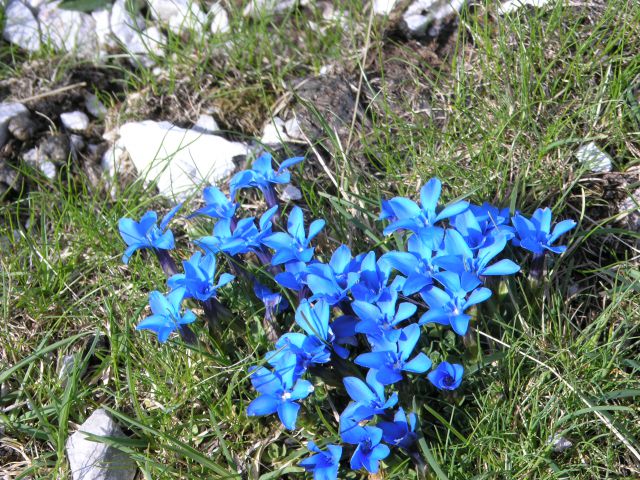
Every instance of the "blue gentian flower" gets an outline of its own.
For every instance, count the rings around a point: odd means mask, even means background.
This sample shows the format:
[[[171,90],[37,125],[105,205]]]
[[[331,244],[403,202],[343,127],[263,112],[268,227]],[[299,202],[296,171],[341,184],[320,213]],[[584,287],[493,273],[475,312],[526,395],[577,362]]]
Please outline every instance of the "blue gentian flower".
[[[295,322],[308,334],[316,337],[324,342],[332,343],[334,335],[329,325],[330,307],[328,303],[322,300],[317,301],[313,306],[308,300],[303,300],[299,305],[295,314]]]
[[[456,364],[451,364],[447,362],[441,362],[433,371],[428,374],[428,377],[431,383],[437,388],[441,390],[454,390],[458,388],[462,380],[463,373],[463,369],[462,365]]]
[[[389,447],[381,442],[383,433],[380,428],[366,426],[362,428],[362,434],[358,442],[357,447],[350,461],[350,466],[352,470],[358,470],[362,468],[373,474],[378,473],[379,469],[379,462],[387,457],[390,453]]]
[[[203,256],[201,252],[195,252],[188,261],[183,261],[184,273],[174,275],[168,279],[167,283],[171,289],[184,287],[186,290],[186,298],[194,298],[201,301],[206,301],[216,296],[218,289],[232,281],[235,277],[233,275],[226,273],[221,274],[217,284],[215,284],[216,262],[216,258],[214,254],[207,254]]]
[[[216,186],[209,186],[204,189],[203,193],[203,197],[205,201],[205,205],[189,216],[192,217],[200,215],[218,219],[231,219],[234,217],[238,204],[232,201],[222,192]]]
[[[289,262],[285,264],[285,271],[275,275],[275,281],[282,286],[295,291],[299,291],[304,288],[306,284],[307,268],[307,264],[304,262]]]
[[[516,274],[521,268],[510,259],[503,259],[489,265],[492,260],[503,251],[507,243],[506,235],[500,234],[483,247],[473,251],[459,232],[450,228],[446,233],[444,240],[445,249],[444,253],[433,260],[433,264],[445,270],[459,274],[467,272],[480,276],[496,276]]]
[[[470,205],[469,209],[472,211],[481,228],[483,235],[488,236],[494,236],[498,233],[505,234],[507,239],[513,238],[515,230],[510,224],[510,212],[509,208],[500,208],[493,206],[486,202],[481,205]]]
[[[370,303],[374,303],[380,301],[387,301],[392,298],[393,292],[401,291],[405,278],[398,276],[388,285],[392,267],[387,261],[377,261],[375,252],[371,251],[363,259],[360,266],[358,281],[351,289],[353,299]]]
[[[402,292],[408,296],[412,295],[434,284],[431,276],[439,270],[433,263],[435,251],[429,246],[431,241],[425,241],[420,234],[410,236],[407,245],[407,252],[392,251],[383,255],[379,260],[387,263],[407,277],[402,286]]]
[[[138,249],[170,250],[175,247],[173,233],[167,229],[168,224],[183,204],[179,204],[168,212],[163,218],[158,227],[157,223],[157,214],[153,211],[149,211],[145,213],[139,223],[129,218],[121,218],[119,221],[119,231],[122,238],[128,246],[123,255],[122,259],[123,263],[127,264],[132,254]]]
[[[309,381],[301,379],[295,380],[294,374],[296,361],[295,355],[289,355],[279,363],[281,369],[272,372],[263,367],[253,369],[251,373],[251,381],[253,386],[261,395],[252,401],[247,408],[247,415],[252,416],[259,416],[277,413],[280,420],[285,427],[290,430],[294,430],[300,406],[297,401],[306,398],[313,390],[313,386]]]
[[[552,244],[561,236],[576,226],[576,222],[572,220],[565,220],[559,223],[551,231],[552,213],[549,208],[545,208],[536,210],[530,220],[518,213],[512,218],[512,222],[516,230],[517,234],[513,241],[513,245],[521,247],[531,252],[535,255],[543,255],[547,250],[557,254],[563,253],[567,247],[565,246],[553,246]]]
[[[342,315],[331,322],[330,327],[334,334],[333,347],[335,352],[340,358],[345,359],[349,357],[349,350],[344,346],[358,346],[358,341],[356,335],[356,326],[359,320],[356,317],[348,315]]]
[[[417,435],[415,431],[417,420],[416,414],[412,412],[406,415],[403,409],[400,407],[394,417],[393,422],[379,421],[376,426],[382,430],[383,434],[383,440],[390,445],[399,447],[408,450],[417,441]]]
[[[196,318],[195,314],[188,310],[181,314],[181,304],[186,292],[185,288],[177,288],[165,296],[157,291],[152,291],[149,295],[149,303],[153,314],[145,318],[136,326],[136,330],[146,329],[152,331],[157,334],[158,339],[161,343],[165,343],[172,332],[179,329],[182,325],[186,325],[194,322]]]
[[[283,232],[278,232],[266,237],[262,241],[263,244],[274,250],[272,265],[278,265],[292,261],[297,261],[308,262],[313,258],[314,248],[309,246],[310,241],[321,231],[325,224],[325,220],[317,219],[310,224],[308,235],[305,233],[304,220],[302,210],[296,205],[291,211],[288,218],[287,226],[288,234]]]
[[[270,321],[275,320],[275,315],[286,310],[289,306],[288,301],[280,293],[274,292],[264,285],[256,281],[254,283],[254,293],[262,302],[265,306],[265,318]]]
[[[365,334],[371,338],[371,342],[374,346],[374,349],[378,350],[377,344],[388,345],[389,342],[394,343],[398,341],[401,331],[395,328],[397,325],[413,316],[417,309],[416,305],[407,302],[399,303],[396,310],[397,292],[392,292],[388,301],[379,301],[376,305],[356,300],[352,302],[351,306],[360,320],[356,326],[356,332]]]
[[[258,157],[254,162],[251,170],[246,170],[238,173],[231,179],[230,184],[231,197],[235,198],[237,191],[244,188],[257,187],[262,191],[269,206],[273,206],[277,203],[274,188],[274,184],[286,184],[290,182],[290,174],[288,168],[304,160],[304,157],[295,157],[283,161],[277,171],[274,171],[272,167],[272,158],[271,154],[265,152]]]
[[[294,367],[294,377],[297,378],[303,375],[309,367],[330,362],[331,354],[329,347],[314,335],[308,336],[301,333],[297,333],[293,332],[282,335],[275,345],[276,350],[271,351],[266,354],[266,360],[280,372],[285,367],[282,363],[283,359],[288,360],[290,354],[294,355],[296,359],[296,363]]]
[[[359,276],[359,261],[352,259],[350,248],[345,245],[341,245],[333,254],[329,264],[316,263],[308,265],[307,270],[308,274],[306,278],[306,282],[313,295],[312,299],[324,299],[331,305],[335,305],[346,299],[351,288],[358,280]]]
[[[477,288],[481,283],[475,275],[465,272],[461,275],[450,272],[441,272],[433,276],[444,286],[445,290],[435,287],[422,291],[421,295],[430,308],[419,320],[420,325],[433,322],[445,325],[450,325],[455,332],[460,335],[466,334],[471,316],[465,313],[468,308],[484,301],[491,296],[491,290],[485,287]]]
[[[396,197],[388,201],[381,216],[389,218],[392,211],[394,221],[383,230],[384,234],[388,235],[400,229],[409,230],[415,233],[421,231],[424,239],[429,239],[432,247],[437,249],[443,234],[442,228],[434,226],[440,221],[459,214],[468,208],[468,202],[457,202],[446,207],[438,213],[437,206],[441,192],[441,181],[434,177],[423,186],[420,193],[421,199],[421,207],[414,202],[404,197]]]
[[[392,351],[379,351],[364,353],[358,356],[354,361],[357,364],[374,370],[374,378],[383,385],[388,385],[401,381],[403,378],[402,372],[423,373],[427,371],[431,366],[432,362],[423,352],[419,352],[413,359],[409,359],[420,337],[420,327],[416,324],[412,324],[401,330],[401,335],[397,343],[397,348]]]
[[[302,460],[299,464],[308,472],[312,472],[314,480],[336,480],[339,468],[339,464],[342,454],[342,447],[337,445],[330,444],[326,446],[327,450],[321,450],[314,442],[309,441],[307,445],[308,450],[316,454]]]
[[[385,395],[384,387],[375,377],[375,372],[370,371],[367,375],[366,379],[366,383],[356,377],[344,377],[343,382],[348,394],[359,406],[366,407],[364,411],[368,411],[370,415],[379,414],[383,414],[386,410],[395,406],[398,400],[398,396],[395,392],[387,399]]]

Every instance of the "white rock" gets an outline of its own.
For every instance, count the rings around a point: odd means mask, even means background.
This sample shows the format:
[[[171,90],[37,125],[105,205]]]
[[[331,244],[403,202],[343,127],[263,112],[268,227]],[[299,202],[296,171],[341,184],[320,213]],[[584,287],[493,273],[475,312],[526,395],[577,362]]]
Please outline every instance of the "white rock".
[[[107,49],[112,49],[117,46],[117,42],[112,34],[110,24],[111,10],[107,9],[99,9],[91,13],[91,15],[94,20],[96,27],[96,35],[98,40],[99,52],[99,57],[105,57]]]
[[[209,10],[209,15],[211,18],[211,25],[210,29],[213,34],[224,33],[228,32],[230,30],[229,19],[228,14],[219,1],[214,2]]]
[[[407,9],[403,15],[403,19],[406,24],[408,29],[415,35],[424,35],[427,31],[428,27],[438,21],[443,20],[459,11],[465,3],[466,0],[415,0]]]
[[[198,118],[193,128],[195,130],[204,133],[214,133],[220,130],[219,126],[214,118],[210,115],[202,114]]]
[[[283,12],[292,8],[297,4],[305,5],[309,2],[306,0],[250,0],[245,7],[243,14],[250,17],[257,17],[263,15],[268,15]]]
[[[125,0],[116,0],[112,7],[110,17],[110,27],[111,31],[117,40],[128,50],[133,50],[139,39],[141,33],[145,27],[144,19],[138,14],[132,15],[127,7]]]
[[[283,144],[304,141],[304,138],[297,120],[293,118],[285,122],[278,117],[274,117],[271,121],[265,124],[261,141],[265,145],[275,147]]]
[[[12,119],[21,115],[29,115],[29,110],[23,105],[19,103],[0,103],[0,149],[4,146],[8,138],[8,127],[9,123]]]
[[[147,0],[153,17],[158,20],[168,25],[169,29],[175,33],[180,33],[186,30],[192,30],[197,32],[201,32],[207,21],[207,16],[199,5],[196,0]]]
[[[397,0],[373,0],[373,10],[375,14],[380,15],[387,15],[391,13],[397,2]]]
[[[56,178],[56,167],[54,163],[50,160],[44,157],[40,151],[37,147],[27,151],[23,154],[22,159],[29,165],[40,170],[48,179],[52,180]]]
[[[125,148],[137,170],[147,182],[155,180],[161,194],[179,201],[185,198],[196,187],[206,182],[214,184],[228,177],[235,169],[233,157],[247,155],[247,146],[242,143],[228,141],[221,137],[202,133],[195,130],[179,128],[168,122],[149,121],[127,123],[120,127],[120,144]]]
[[[44,41],[49,42],[55,49],[70,52],[76,52],[79,57],[86,58],[96,57],[99,53],[98,42],[98,37],[96,33],[96,21],[91,15],[81,12],[57,8],[60,2],[45,3],[40,10],[38,16]]]
[[[107,174],[111,178],[115,177],[122,169],[122,164],[126,154],[126,150],[120,141],[117,141],[105,151],[101,159],[101,167]]]
[[[138,61],[143,65],[148,68],[152,67],[156,63],[150,55],[157,57],[164,57],[164,48],[166,44],[166,38],[162,32],[155,26],[151,26],[139,34],[128,46],[129,52],[132,56],[129,61],[135,65]]]
[[[300,190],[296,187],[290,184],[288,184],[281,193],[279,197],[281,200],[285,202],[301,200],[302,198],[302,194]]]
[[[107,109],[103,103],[99,99],[95,94],[89,93],[85,95],[85,107],[90,114],[96,118],[101,119],[105,117],[107,113]]]
[[[7,5],[4,13],[5,23],[3,33],[3,38],[9,42],[15,44],[28,51],[36,51],[41,47],[40,32],[38,23],[32,11],[24,4],[18,0],[12,0]]]
[[[594,142],[590,142],[586,144],[581,145],[575,153],[575,155],[580,163],[588,168],[593,172],[598,173],[604,173],[612,171],[612,159],[609,155],[598,148]]]
[[[88,116],[84,113],[80,111],[75,111],[71,112],[63,113],[60,115],[60,119],[65,128],[72,131],[77,132],[82,132],[88,129],[89,124],[89,120]]]
[[[136,465],[127,454],[104,443],[89,440],[83,432],[98,436],[106,436],[125,437],[122,431],[105,410],[97,409],[92,414],[67,441],[66,448],[73,480],[133,480],[136,473]]]
[[[507,0],[498,6],[498,12],[501,16],[515,11],[527,5],[539,8],[544,6],[549,3],[550,0]]]

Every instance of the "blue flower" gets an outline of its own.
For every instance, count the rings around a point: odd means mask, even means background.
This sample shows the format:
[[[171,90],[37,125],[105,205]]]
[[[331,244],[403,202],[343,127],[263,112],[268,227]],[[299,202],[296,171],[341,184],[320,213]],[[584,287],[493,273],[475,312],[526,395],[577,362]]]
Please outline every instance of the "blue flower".
[[[502,233],[506,235],[508,240],[509,239],[513,238],[515,229],[510,224],[510,212],[509,208],[504,208],[500,209],[485,202],[481,205],[470,205],[469,209],[472,211],[481,228],[483,235],[488,236],[492,236],[498,233]]]
[[[285,271],[275,275],[275,281],[280,285],[284,287],[295,291],[299,291],[304,288],[306,284],[307,268],[307,264],[304,262],[289,262],[285,264]]]
[[[367,426],[362,428],[362,433],[357,444],[358,445],[351,459],[350,464],[352,470],[358,470],[363,468],[370,473],[378,473],[379,469],[379,462],[385,458],[390,454],[390,450],[388,446],[381,443],[383,433],[381,429],[375,427]]]
[[[172,332],[179,329],[181,325],[190,324],[196,320],[195,314],[188,310],[181,314],[181,304],[186,292],[185,288],[178,288],[170,292],[166,297],[157,291],[152,291],[149,295],[149,303],[153,314],[145,318],[137,325],[136,330],[146,329],[152,331],[157,334],[158,340],[162,343],[166,342]]]
[[[387,399],[385,395],[384,387],[375,377],[375,372],[369,371],[366,378],[366,383],[356,377],[344,377],[343,382],[348,394],[357,404],[366,408],[361,413],[367,412],[367,415],[383,414],[388,409],[396,405],[398,398],[397,393],[394,393]]]
[[[487,220],[480,222],[476,214],[475,206],[471,206],[469,209],[452,218],[450,222],[455,229],[464,239],[469,248],[474,251],[494,242],[497,236],[503,236],[508,239],[514,236],[512,227],[501,225],[493,225]],[[485,218],[485,213],[483,209],[480,212],[481,218]]]
[[[276,350],[271,351],[266,354],[266,361],[280,371],[285,367],[282,363],[283,359],[289,361],[289,355],[294,355],[296,359],[294,370],[294,377],[297,378],[303,375],[309,367],[320,364],[326,363],[330,361],[331,353],[327,345],[315,336],[308,336],[298,332],[283,334],[275,345]]]
[[[234,217],[238,204],[233,202],[223,193],[217,188],[213,186],[209,186],[204,189],[203,196],[206,205],[202,207],[194,212],[190,217],[202,215],[218,219],[231,219]]]
[[[308,265],[307,270],[308,274],[306,278],[306,282],[313,295],[312,299],[323,299],[330,303],[330,305],[335,305],[346,299],[351,288],[358,280],[360,263],[356,260],[352,259],[350,249],[345,245],[341,245],[333,254],[329,264],[316,263]]]
[[[388,385],[401,381],[403,377],[401,372],[424,373],[431,367],[432,362],[423,352],[419,352],[413,359],[408,360],[420,337],[420,327],[416,324],[412,324],[401,330],[401,335],[397,343],[397,348],[392,351],[379,351],[364,353],[358,356],[354,361],[357,364],[374,370],[374,378],[383,385]]]
[[[531,219],[528,219],[518,213],[511,219],[517,233],[516,238],[513,239],[513,245],[521,247],[531,252],[535,255],[542,255],[547,251],[559,254],[566,250],[567,246],[553,246],[552,244],[561,236],[576,226],[576,222],[572,220],[565,220],[559,223],[551,231],[552,214],[550,208],[536,209]]]
[[[380,301],[374,305],[369,303],[356,300],[351,304],[354,311],[360,320],[356,326],[356,332],[366,334],[375,350],[386,349],[385,347],[398,341],[401,331],[395,328],[400,323],[406,320],[414,315],[417,309],[415,305],[407,302],[401,303],[396,307],[397,293],[393,291],[390,297],[387,301]]]
[[[420,234],[410,236],[407,245],[407,252],[392,251],[385,254],[380,258],[380,262],[385,262],[395,269],[401,272],[406,278],[402,287],[402,292],[408,296],[412,295],[434,284],[431,276],[439,270],[433,263],[434,251],[430,246],[430,240],[425,241]]]
[[[390,264],[386,261],[377,261],[375,253],[372,251],[367,254],[361,262],[358,281],[351,289],[353,297],[356,300],[372,303],[380,301],[388,301],[393,296],[393,292],[401,291],[405,278],[397,276],[389,286],[388,283],[392,268]]]
[[[307,448],[316,454],[302,460],[299,464],[308,472],[312,472],[315,480],[336,480],[339,467],[339,462],[342,455],[342,447],[337,445],[330,444],[326,446],[327,450],[323,452],[313,441],[308,441]]]
[[[459,274],[467,272],[480,276],[490,276],[509,275],[517,273],[521,268],[510,259],[503,259],[489,265],[492,260],[503,251],[507,243],[507,237],[503,234],[499,234],[493,239],[492,243],[488,243],[474,252],[468,245],[462,235],[457,230],[449,229],[446,233],[444,240],[445,249],[444,254],[434,259],[433,264],[445,270]]]
[[[129,218],[121,218],[119,221],[119,232],[128,247],[125,251],[122,258],[123,263],[127,264],[131,256],[135,251],[140,249],[171,250],[175,247],[173,233],[167,229],[167,225],[180,208],[181,203],[167,213],[158,226],[157,224],[157,214],[153,211],[147,211],[138,223]]]
[[[420,193],[421,199],[421,207],[414,202],[404,197],[396,197],[392,199],[384,206],[381,217],[391,219],[392,223],[383,230],[384,234],[388,235],[399,229],[409,230],[415,233],[422,231],[423,239],[429,238],[432,247],[436,249],[442,239],[443,229],[435,226],[437,222],[459,214],[468,208],[468,202],[457,202],[446,207],[438,213],[437,206],[441,192],[441,183],[437,178],[433,178],[423,186]]]
[[[266,237],[262,243],[275,251],[272,261],[272,265],[277,265],[293,261],[309,262],[313,258],[314,248],[309,246],[310,241],[321,231],[325,224],[324,220],[320,219],[313,221],[309,227],[309,231],[308,236],[305,232],[304,221],[302,210],[296,206],[291,210],[288,219],[287,226],[288,234],[283,232],[278,232]]]
[[[278,184],[286,184],[290,182],[290,175],[288,168],[304,160],[304,157],[295,157],[283,161],[277,171],[274,171],[272,167],[272,158],[271,154],[265,152],[258,157],[254,162],[251,170],[242,171],[233,176],[230,182],[230,187],[231,197],[235,198],[237,191],[241,189],[255,187],[259,188],[264,194],[269,206],[276,205],[275,193],[273,185]]]
[[[188,261],[183,261],[184,274],[176,274],[169,278],[167,282],[170,288],[173,289],[184,287],[186,290],[186,298],[194,298],[201,301],[205,301],[216,296],[218,289],[230,282],[235,278],[233,275],[226,273],[221,274],[216,285],[214,279],[216,271],[216,258],[214,254],[208,254],[203,256],[201,252],[195,252]]]
[[[435,387],[441,390],[454,390],[458,388],[462,380],[463,373],[463,369],[462,365],[456,364],[451,364],[447,362],[441,362],[433,371],[428,374],[428,378]]]
[[[280,293],[274,292],[264,285],[256,281],[254,283],[254,293],[262,302],[265,306],[265,318],[268,320],[273,320],[276,314],[286,310],[289,306],[288,302]]]
[[[247,408],[247,415],[252,416],[259,416],[277,413],[280,420],[285,427],[290,430],[294,430],[300,406],[297,401],[306,398],[313,390],[313,386],[309,381],[301,379],[295,380],[294,374],[296,359],[294,355],[290,355],[279,364],[282,368],[272,372],[263,367],[253,369],[251,373],[251,381],[253,386],[261,395],[252,401]]]
[[[380,421],[377,425],[383,432],[383,440],[390,445],[399,447],[407,450],[417,441],[417,435],[415,432],[417,417],[413,412],[406,416],[403,409],[400,407],[394,417],[393,422]]]
[[[318,301],[312,305],[308,300],[303,300],[299,305],[295,314],[295,321],[308,335],[312,335],[325,342],[330,343],[333,339],[333,332],[329,326],[330,308],[329,304],[322,300]]]
[[[491,296],[491,290],[483,287],[477,288],[481,282],[475,275],[466,272],[461,275],[450,272],[441,272],[433,276],[444,286],[445,290],[433,287],[420,293],[422,297],[430,308],[419,320],[420,325],[433,322],[445,325],[450,325],[457,334],[462,335],[466,334],[471,316],[465,313],[468,308],[484,301]]]
[[[335,352],[340,358],[345,359],[349,357],[349,351],[344,345],[355,346],[359,345],[356,335],[356,325],[359,321],[356,317],[348,315],[342,315],[334,320],[330,325],[331,329],[334,334],[333,347]]]

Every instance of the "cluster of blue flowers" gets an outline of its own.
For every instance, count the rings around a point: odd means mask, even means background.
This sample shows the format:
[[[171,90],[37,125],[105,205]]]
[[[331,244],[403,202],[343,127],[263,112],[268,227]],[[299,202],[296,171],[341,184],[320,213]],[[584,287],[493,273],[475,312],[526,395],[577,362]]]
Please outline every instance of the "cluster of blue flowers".
[[[290,308],[283,291],[292,291],[297,304],[294,309],[295,328],[276,339],[274,349],[265,354],[262,366],[251,369],[249,378],[258,395],[247,407],[249,417],[276,414],[286,429],[295,430],[301,402],[314,391],[313,379],[321,379],[329,371],[342,376],[346,405],[339,418],[339,433],[343,445],[307,443],[312,455],[299,463],[317,479],[336,479],[344,446],[351,445],[350,468],[377,473],[381,463],[395,447],[411,453],[419,434],[416,414],[403,411],[396,384],[415,376],[426,378],[437,390],[455,390],[461,383],[464,371],[460,364],[443,361],[435,366],[419,345],[424,324],[442,324],[461,336],[467,335],[476,306],[493,296],[486,283],[488,277],[517,274],[521,267],[509,258],[499,258],[509,245],[529,251],[538,265],[547,252],[562,253],[567,247],[554,245],[558,238],[576,225],[569,219],[552,226],[551,210],[538,208],[531,218],[486,204],[476,205],[463,201],[440,207],[441,182],[435,178],[428,181],[420,191],[420,204],[402,196],[382,201],[380,220],[385,221],[384,235],[394,235],[407,249],[378,254],[374,251],[354,255],[345,244],[335,249],[327,263],[317,260],[313,240],[325,226],[324,220],[314,220],[306,228],[302,209],[297,205],[288,209],[286,228],[280,227],[282,213],[274,186],[290,182],[289,168],[303,160],[297,157],[285,161],[274,171],[270,154],[262,154],[251,168],[235,175],[230,182],[230,198],[215,187],[204,188],[204,206],[188,217],[205,216],[217,220],[210,235],[193,241],[202,250],[183,263],[183,273],[179,273],[167,251],[175,247],[173,235],[166,227],[179,208],[172,210],[158,226],[156,213],[150,211],[138,222],[125,218],[120,221],[120,232],[128,247],[123,258],[125,264],[136,249],[151,249],[169,276],[167,296],[154,290],[148,299],[153,313],[136,327],[154,331],[162,343],[175,331],[185,334],[196,316],[181,305],[188,298],[200,303],[208,317],[214,317],[221,307],[216,298],[218,289],[235,279],[226,272],[216,278],[216,255],[237,259],[245,254],[244,261],[227,262],[237,276],[254,283],[254,291],[265,307],[265,324],[277,327],[278,317]],[[238,218],[238,191],[255,187],[263,193],[268,209],[259,217]],[[269,271],[275,283],[271,288],[260,283],[249,269],[249,258],[259,259],[263,271]]]

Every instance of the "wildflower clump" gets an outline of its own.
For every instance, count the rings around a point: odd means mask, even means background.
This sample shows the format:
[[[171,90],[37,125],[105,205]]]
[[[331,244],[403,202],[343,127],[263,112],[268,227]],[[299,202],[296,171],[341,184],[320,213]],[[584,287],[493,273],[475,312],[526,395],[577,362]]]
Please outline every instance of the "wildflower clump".
[[[127,245],[124,262],[138,249],[154,251],[168,275],[169,294],[150,293],[151,314],[136,327],[153,331],[162,343],[176,330],[187,341],[195,341],[189,326],[197,317],[181,304],[187,299],[201,306],[211,328],[226,309],[217,299],[218,290],[238,282],[247,282],[266,309],[262,326],[275,345],[247,375],[257,395],[247,405],[248,416],[275,415],[286,429],[295,430],[304,400],[321,389],[340,410],[336,436],[308,439],[309,455],[299,465],[318,479],[337,479],[341,467],[378,473],[382,463],[395,450],[415,457],[421,431],[417,414],[404,411],[412,405],[405,395],[414,383],[429,382],[435,390],[452,391],[461,385],[465,373],[462,359],[438,357],[435,363],[429,356],[425,328],[449,328],[460,337],[467,337],[478,306],[493,297],[491,278],[516,275],[521,269],[512,257],[518,248],[533,255],[533,274],[540,276],[539,266],[547,253],[562,253],[566,248],[554,244],[576,224],[570,219],[553,226],[550,209],[537,209],[531,218],[486,204],[476,205],[463,201],[441,206],[441,182],[434,177],[421,188],[419,204],[403,196],[381,201],[380,221],[386,223],[382,232],[404,247],[381,254],[374,250],[353,255],[348,245],[340,245],[320,255],[314,241],[326,226],[322,218],[307,223],[301,206],[284,207],[278,203],[275,186],[290,182],[289,168],[303,160],[298,157],[287,160],[274,170],[271,155],[263,154],[253,163],[253,168],[237,173],[230,182],[231,198],[212,185],[204,189],[204,205],[187,218],[206,217],[215,221],[208,235],[192,241],[199,249],[184,263],[180,274],[168,251],[174,248],[174,237],[167,225],[180,207],[175,208],[156,226],[157,214],[148,211],[139,222],[121,218],[120,232]],[[238,191],[255,187],[263,194],[267,209],[260,217],[240,217]],[[216,274],[219,265],[226,265],[233,273]]]

